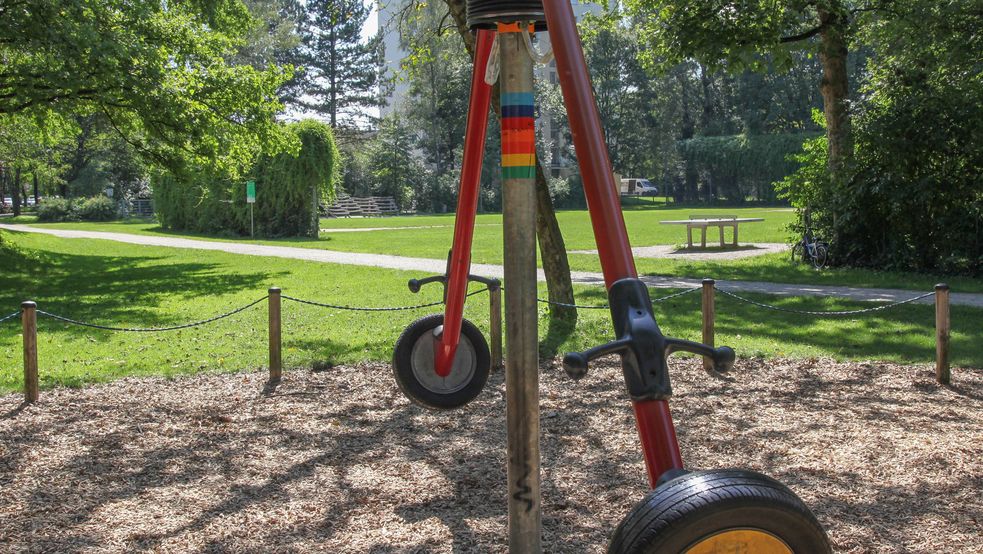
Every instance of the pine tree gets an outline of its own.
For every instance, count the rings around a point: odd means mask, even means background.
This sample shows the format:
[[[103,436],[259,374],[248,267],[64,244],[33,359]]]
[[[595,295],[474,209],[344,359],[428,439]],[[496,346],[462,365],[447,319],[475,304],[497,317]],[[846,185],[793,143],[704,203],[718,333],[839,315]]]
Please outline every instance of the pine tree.
[[[381,34],[367,41],[362,41],[361,30],[371,11],[361,0],[310,0],[307,5],[307,16],[302,26],[303,53],[302,58],[305,86],[302,97],[297,101],[302,107],[327,116],[332,127],[351,126],[366,118],[365,109],[381,105],[381,97],[377,88],[381,63]]]

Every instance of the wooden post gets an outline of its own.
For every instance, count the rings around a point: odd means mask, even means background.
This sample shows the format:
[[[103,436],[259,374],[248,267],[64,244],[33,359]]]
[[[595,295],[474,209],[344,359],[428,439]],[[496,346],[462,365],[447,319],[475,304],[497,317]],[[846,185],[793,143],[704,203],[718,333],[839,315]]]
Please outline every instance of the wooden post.
[[[949,286],[943,283],[935,285],[936,340],[936,374],[938,383],[948,385],[950,381],[949,348],[950,340],[950,317]]]
[[[22,311],[24,366],[24,380],[25,402],[30,403],[37,402],[39,397],[38,364],[36,311],[36,303],[32,301],[26,301],[21,303]]]
[[[702,332],[702,342],[707,345],[714,346],[715,299],[714,294],[715,280],[707,278],[702,280],[702,315],[703,319]],[[709,370],[713,369],[713,360],[704,356],[703,361],[704,370]]]
[[[502,318],[501,287],[498,285],[494,286],[489,286],[490,318],[490,339],[491,361],[491,370],[496,371],[502,369],[503,365],[502,338]]]
[[[271,381],[280,381],[282,368],[281,349],[281,289],[277,287],[273,287],[269,289],[268,305],[269,303],[269,377]]]
[[[535,152],[532,143],[523,138],[534,136],[534,118],[519,115],[533,112],[533,63],[518,33],[499,29],[500,70],[502,150],[512,154],[502,156],[502,201],[505,256],[502,274],[510,292],[505,298],[506,333],[510,354],[505,363],[506,400],[509,551],[524,554],[541,553],[541,502],[539,384],[536,232]]]

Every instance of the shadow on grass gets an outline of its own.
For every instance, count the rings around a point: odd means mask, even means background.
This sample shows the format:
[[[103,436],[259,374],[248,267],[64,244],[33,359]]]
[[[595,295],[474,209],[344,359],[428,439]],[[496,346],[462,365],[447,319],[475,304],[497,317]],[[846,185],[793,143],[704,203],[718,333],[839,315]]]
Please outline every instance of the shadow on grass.
[[[768,310],[719,295],[716,301],[715,344],[735,347],[739,356],[788,356],[825,355],[840,358],[886,360],[908,363],[929,363],[935,360],[935,322],[934,307],[930,305],[907,304],[880,311],[847,316],[816,316]],[[954,305],[951,312],[952,334],[950,339],[951,359],[953,366],[983,368],[983,352],[975,346],[983,342],[983,310]],[[699,293],[693,293],[654,303],[656,321],[667,336],[700,341],[702,318]],[[577,330],[566,338],[566,344],[556,345],[558,349],[583,349],[614,338],[607,310],[580,310]],[[747,298],[789,309],[820,311],[853,310],[872,307],[869,303],[853,302],[817,297],[777,297],[748,293]],[[582,305],[604,305],[607,301],[602,287],[578,289],[577,302]],[[673,293],[673,289],[652,289],[651,294],[655,298]]]
[[[189,301],[253,290],[259,298],[265,291],[264,285],[274,277],[286,272],[231,272],[225,264],[204,262],[169,262],[168,256],[125,256],[76,254],[43,250],[21,250],[7,253],[3,261],[4,267],[0,275],[0,312],[17,308],[24,299],[37,300],[39,308],[76,319],[94,319],[116,325],[126,322],[139,322],[140,326],[166,325],[177,321],[156,309],[165,299],[177,296],[184,297]]]

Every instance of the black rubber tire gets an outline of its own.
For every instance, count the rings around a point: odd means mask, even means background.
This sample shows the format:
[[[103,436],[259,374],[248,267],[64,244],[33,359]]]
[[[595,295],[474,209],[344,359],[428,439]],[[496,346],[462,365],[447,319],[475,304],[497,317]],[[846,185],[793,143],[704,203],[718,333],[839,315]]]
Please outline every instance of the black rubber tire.
[[[744,470],[728,469],[692,472],[670,480],[649,493],[622,521],[614,533],[608,549],[608,554],[647,554],[684,553],[696,543],[723,531],[744,529],[763,531],[780,539],[796,554],[828,554],[832,550],[827,535],[811,512],[793,492],[777,481],[761,474]]]
[[[827,265],[828,261],[828,247],[823,244],[817,244],[815,247],[815,255],[812,259],[813,266],[818,270],[823,268]]]
[[[791,252],[791,260],[793,264],[800,263],[804,261],[803,250],[803,245],[801,241],[792,246]]]
[[[427,335],[443,325],[443,314],[433,314],[416,320],[407,327],[396,342],[393,359],[393,370],[397,384],[406,397],[418,405],[431,409],[444,410],[457,408],[465,405],[474,399],[483,390],[490,371],[490,355],[488,345],[483,335],[477,327],[466,319],[462,320],[462,327],[459,351],[455,364],[461,359],[463,348],[470,348],[474,355],[470,365],[471,374],[460,388],[447,392],[433,390],[420,381],[414,370],[413,350],[421,340],[428,339]],[[431,358],[430,367],[417,367],[416,371],[434,371]]]

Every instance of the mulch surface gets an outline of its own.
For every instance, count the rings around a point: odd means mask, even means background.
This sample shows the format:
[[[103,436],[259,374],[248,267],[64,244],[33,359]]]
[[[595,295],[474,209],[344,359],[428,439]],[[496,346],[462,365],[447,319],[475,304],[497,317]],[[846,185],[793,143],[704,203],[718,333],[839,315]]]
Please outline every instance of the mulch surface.
[[[502,552],[507,550],[503,375],[497,372],[477,402],[456,412],[435,413],[416,408],[401,396],[386,365],[290,371],[274,391],[266,386],[264,373],[210,374],[178,379],[129,379],[82,389],[43,390],[40,404],[23,407],[17,394],[0,398],[0,550],[18,552],[218,551],[247,552]],[[814,510],[840,552],[981,552],[983,537],[983,371],[955,370],[952,388],[935,385],[931,367],[821,360],[741,360],[728,379],[711,378],[692,359],[674,361],[672,406],[685,461],[693,468],[741,467],[766,473],[786,483]],[[648,488],[630,408],[616,365],[597,366],[584,381],[572,383],[554,363],[542,371],[543,533],[546,552],[603,552],[611,531]]]

